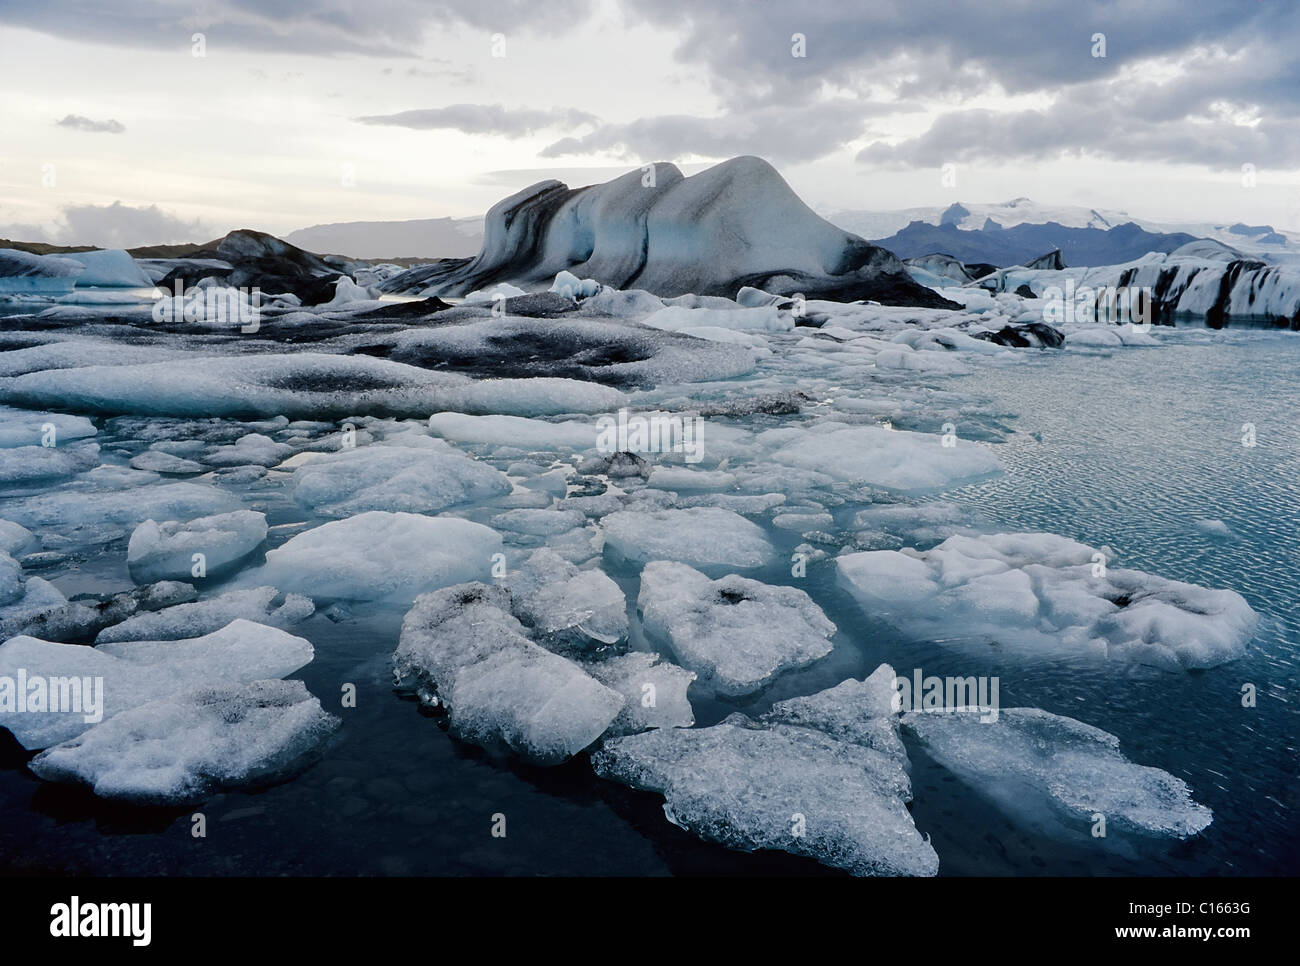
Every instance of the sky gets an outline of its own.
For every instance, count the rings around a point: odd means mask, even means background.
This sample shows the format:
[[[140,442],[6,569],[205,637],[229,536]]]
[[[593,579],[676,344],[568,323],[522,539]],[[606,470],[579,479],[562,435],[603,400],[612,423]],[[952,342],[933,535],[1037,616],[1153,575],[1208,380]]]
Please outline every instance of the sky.
[[[0,0],[0,238],[109,246],[205,241],[242,226],[280,234],[323,222],[478,216],[507,194],[547,177],[587,185],[654,161],[674,161],[688,174],[739,153],[766,157],[816,211],[877,210],[1029,198],[1044,204],[1089,206],[1171,223],[1238,222],[1300,230],[1300,3],[1295,0],[983,0],[975,4],[921,0],[430,0]]]

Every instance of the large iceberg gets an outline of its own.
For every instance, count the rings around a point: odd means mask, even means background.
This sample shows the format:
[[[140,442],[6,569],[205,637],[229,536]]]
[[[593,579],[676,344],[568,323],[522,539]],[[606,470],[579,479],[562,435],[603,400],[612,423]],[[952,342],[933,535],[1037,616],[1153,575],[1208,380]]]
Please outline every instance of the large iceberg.
[[[769,163],[755,157],[737,157],[686,178],[675,165],[660,162],[596,186],[572,189],[557,181],[543,181],[502,200],[487,212],[482,250],[475,259],[455,259],[413,269],[380,284],[385,291],[464,296],[476,290],[508,283],[532,291],[548,288],[561,271],[619,289],[640,288],[661,296],[693,294],[733,297],[742,286],[758,287],[772,293],[941,307],[952,304],[914,282],[896,256],[830,224],[807,207]]]

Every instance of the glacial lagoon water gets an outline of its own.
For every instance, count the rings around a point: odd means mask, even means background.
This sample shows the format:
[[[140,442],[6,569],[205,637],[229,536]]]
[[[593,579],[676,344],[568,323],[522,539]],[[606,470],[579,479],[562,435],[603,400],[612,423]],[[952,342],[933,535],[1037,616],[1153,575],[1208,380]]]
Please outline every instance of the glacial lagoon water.
[[[1175,773],[1215,815],[1209,830],[1189,841],[1146,840],[1113,832],[1103,840],[1032,814],[1011,814],[939,767],[910,739],[917,828],[932,838],[943,875],[1227,875],[1295,873],[1300,867],[1296,785],[1300,663],[1300,424],[1300,335],[1262,330],[1161,329],[1163,347],[1100,353],[1042,351],[1018,366],[981,368],[944,386],[980,399],[980,406],[902,428],[938,432],[951,419],[960,435],[995,445],[1006,475],[947,493],[942,498],[972,509],[991,530],[1042,529],[1114,550],[1115,564],[1242,593],[1261,616],[1257,636],[1242,659],[1198,673],[1003,661],[995,643],[955,649],[952,641],[916,641],[867,616],[834,583],[830,567],[812,568],[804,585],[840,628],[831,657],[742,703],[696,702],[697,723],[709,725],[733,710],[760,712],[776,700],[825,687],[889,661],[901,673],[998,675],[1002,707],[1031,706],[1077,718],[1117,735],[1128,759]],[[81,789],[40,783],[23,769],[24,755],[12,744],[0,748],[0,864],[9,870],[107,874],[519,874],[523,875],[838,874],[809,861],[782,855],[743,855],[701,842],[663,819],[661,799],[594,778],[584,757],[549,770],[503,761],[447,738],[431,715],[393,693],[389,661],[402,613],[358,607],[338,624],[319,614],[293,630],[313,641],[317,657],[299,676],[345,723],[323,760],[295,780],[259,793],[217,794],[195,809],[142,809],[104,803]],[[55,580],[65,593],[117,591],[131,586],[120,547]],[[272,547],[303,528],[303,514],[287,500],[268,507]],[[357,685],[357,708],[339,708],[340,681]],[[206,838],[191,835],[194,812],[206,816]],[[1242,686],[1255,686],[1256,707],[1242,707]],[[506,817],[506,838],[490,834],[496,815]],[[634,599],[634,577],[611,570]],[[1203,525],[1209,519],[1226,523],[1227,536]],[[1242,445],[1248,422],[1257,445]],[[795,535],[774,535],[787,548]]]

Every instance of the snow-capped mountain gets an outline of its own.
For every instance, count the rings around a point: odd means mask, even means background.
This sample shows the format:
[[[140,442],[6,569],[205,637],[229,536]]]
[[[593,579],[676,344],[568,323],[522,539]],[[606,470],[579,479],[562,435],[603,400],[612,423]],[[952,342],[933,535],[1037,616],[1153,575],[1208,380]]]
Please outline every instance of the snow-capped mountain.
[[[1022,197],[999,203],[983,204],[956,202],[947,206],[920,207],[885,211],[839,210],[825,215],[831,222],[868,239],[881,240],[901,231],[915,222],[972,232],[1012,228],[1024,225],[1055,225],[1065,228],[1109,230],[1131,223],[1152,234],[1183,234],[1216,240],[1248,253],[1281,256],[1282,261],[1289,252],[1300,248],[1300,231],[1279,230],[1270,225],[1248,225],[1241,223],[1170,223],[1131,215],[1125,211],[1074,206],[1046,205]]]

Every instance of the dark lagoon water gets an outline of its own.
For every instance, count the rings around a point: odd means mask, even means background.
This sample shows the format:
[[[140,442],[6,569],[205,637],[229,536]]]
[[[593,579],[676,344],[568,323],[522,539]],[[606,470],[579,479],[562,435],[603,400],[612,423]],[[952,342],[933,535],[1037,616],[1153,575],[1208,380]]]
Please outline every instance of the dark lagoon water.
[[[774,700],[828,686],[888,661],[901,671],[999,675],[1002,707],[1033,706],[1077,718],[1116,734],[1128,758],[1178,774],[1214,813],[1214,824],[1195,840],[1176,842],[1045,828],[1030,814],[1010,815],[938,766],[910,739],[917,827],[932,838],[944,875],[1244,875],[1300,872],[1297,778],[1300,539],[1300,335],[1264,331],[1183,329],[1163,335],[1164,347],[1099,354],[1044,352],[1019,367],[986,368],[944,386],[981,399],[980,416],[956,417],[963,435],[992,439],[1007,470],[1003,477],[946,494],[998,529],[1042,529],[1116,550],[1118,564],[1242,593],[1261,616],[1259,632],[1243,659],[1202,672],[1010,664],[907,638],[868,617],[834,583],[830,567],[812,568],[804,585],[840,628],[831,657],[744,703],[696,702],[698,723],[711,724],[733,710],[762,711]],[[837,874],[810,861],[782,855],[743,855],[701,842],[665,821],[659,798],[596,779],[583,756],[559,768],[541,769],[499,759],[449,738],[431,715],[393,692],[389,664],[401,613],[358,606],[338,624],[319,614],[293,629],[314,644],[317,658],[298,675],[345,722],[323,760],[294,781],[260,792],[215,795],[197,809],[142,809],[104,803],[82,789],[40,783],[23,768],[26,757],[11,741],[0,750],[0,867],[12,871],[118,874],[530,875]],[[57,577],[65,593],[128,589],[124,546]],[[302,511],[278,492],[248,505],[268,513],[274,547],[302,526]],[[357,685],[357,708],[339,708],[340,681]],[[1242,708],[1240,688],[1249,682],[1258,692],[1257,707]],[[1197,523],[1223,520],[1232,536],[1212,536]],[[206,838],[190,835],[195,812],[207,818]],[[635,599],[636,576],[610,569]],[[496,814],[507,817],[507,837],[490,835]],[[1242,446],[1244,423],[1254,424],[1257,446]]]

